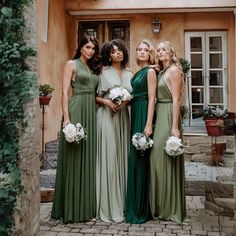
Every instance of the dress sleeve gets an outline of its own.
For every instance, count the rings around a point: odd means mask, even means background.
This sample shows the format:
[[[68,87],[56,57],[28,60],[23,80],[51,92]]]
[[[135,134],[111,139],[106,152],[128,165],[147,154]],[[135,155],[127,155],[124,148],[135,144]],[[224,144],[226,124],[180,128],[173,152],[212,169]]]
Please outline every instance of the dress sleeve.
[[[105,93],[107,93],[109,91],[111,84],[110,84],[106,74],[103,70],[102,73],[100,75],[99,82],[98,86],[97,91],[98,96],[103,97]]]

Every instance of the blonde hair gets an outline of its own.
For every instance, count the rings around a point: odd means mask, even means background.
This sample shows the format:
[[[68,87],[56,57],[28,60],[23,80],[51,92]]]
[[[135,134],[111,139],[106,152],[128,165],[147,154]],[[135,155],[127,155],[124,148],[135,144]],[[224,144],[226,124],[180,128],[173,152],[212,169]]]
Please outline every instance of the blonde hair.
[[[139,42],[138,47],[137,45],[136,50],[137,51],[139,46],[141,46],[139,45],[143,43],[146,44],[149,48],[149,65],[154,65],[156,61],[155,58],[155,50],[153,44],[147,39],[143,39],[143,40]],[[139,66],[139,62],[137,58],[136,57],[136,62]]]
[[[157,51],[158,46],[161,44],[163,44],[166,51],[170,58],[170,59],[169,65],[172,65],[170,64],[177,66],[180,70],[182,77],[182,89],[183,91],[184,83],[184,75],[183,70],[178,58],[174,49],[172,45],[169,41],[162,41],[157,44],[156,51]],[[156,55],[156,61],[158,65],[159,65],[161,70],[163,70],[164,69],[162,64],[159,60],[157,56],[157,52]]]
[[[174,64],[179,68],[182,73],[183,73],[182,67],[180,63],[178,58],[177,57],[176,53],[172,45],[169,41],[161,41],[161,42],[157,44],[156,50],[157,52],[157,49],[160,44],[164,44],[164,47],[166,51],[170,57],[170,64]],[[163,70],[163,66],[159,61],[156,53],[156,60],[157,64],[159,64]]]

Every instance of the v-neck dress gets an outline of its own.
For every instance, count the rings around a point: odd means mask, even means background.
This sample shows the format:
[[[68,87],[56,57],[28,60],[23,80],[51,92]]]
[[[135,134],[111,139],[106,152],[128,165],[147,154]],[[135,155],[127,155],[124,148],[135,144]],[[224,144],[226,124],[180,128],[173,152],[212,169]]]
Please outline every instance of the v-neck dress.
[[[69,116],[71,123],[76,124],[78,121],[87,130],[87,140],[82,140],[79,144],[75,143],[68,143],[65,139],[64,134],[61,129],[60,136],[59,149],[54,199],[52,213],[52,218],[58,219],[62,219],[64,223],[73,222],[77,222],[89,220],[96,216],[96,182],[95,178],[96,158],[96,110],[95,95],[99,80],[99,77],[91,72],[88,74],[88,69],[80,59],[75,60],[76,66],[76,73],[75,80],[71,82],[73,94],[69,100],[68,106]]]
[[[156,121],[153,138],[154,144],[151,150],[150,159],[150,205],[152,216],[156,219],[171,220],[181,224],[186,214],[185,197],[185,181],[184,160],[184,156],[182,155],[175,157],[169,156],[164,149],[165,142],[171,135],[171,130],[173,118],[173,109],[172,96],[164,80],[164,70],[159,75],[157,90],[157,105],[156,109],[157,113]],[[179,122],[179,128],[182,134],[181,121],[181,116]]]
[[[127,106],[124,106],[121,110],[116,113],[112,112],[107,106],[99,106],[97,112],[97,188],[97,217],[106,222],[122,222],[124,219],[124,215],[127,175],[127,164],[129,152],[130,126],[130,120]],[[131,94],[132,89],[130,84],[130,80],[132,77],[132,72],[123,69],[121,79],[115,69],[111,66],[103,69],[100,77],[100,81],[98,89],[98,96],[109,99],[108,98],[110,90],[115,86],[122,86],[128,90]]]
[[[126,222],[134,224],[140,224],[145,222],[151,218],[148,196],[149,178],[149,165],[150,149],[146,150],[142,155],[141,151],[136,150],[131,139],[130,154],[128,164],[128,178],[126,210]],[[131,138],[136,133],[143,133],[146,124],[148,111],[148,85],[147,76],[149,67],[144,67],[137,72],[132,79],[131,83],[133,90],[133,98],[131,102]]]

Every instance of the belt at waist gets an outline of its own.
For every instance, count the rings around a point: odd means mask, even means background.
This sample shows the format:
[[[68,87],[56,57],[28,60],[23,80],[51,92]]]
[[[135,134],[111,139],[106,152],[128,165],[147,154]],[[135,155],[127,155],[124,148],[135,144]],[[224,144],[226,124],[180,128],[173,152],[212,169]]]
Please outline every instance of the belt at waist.
[[[172,99],[159,99],[158,98],[157,103],[172,103]]]
[[[89,91],[73,91],[73,95],[82,95],[91,94],[95,94],[95,91],[87,90]]]

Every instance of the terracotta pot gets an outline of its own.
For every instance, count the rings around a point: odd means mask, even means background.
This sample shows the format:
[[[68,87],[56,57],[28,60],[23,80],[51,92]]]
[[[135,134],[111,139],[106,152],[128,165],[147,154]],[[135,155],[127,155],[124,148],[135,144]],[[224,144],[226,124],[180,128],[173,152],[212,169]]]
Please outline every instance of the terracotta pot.
[[[209,119],[211,120],[205,119],[205,124],[207,132],[209,136],[219,136],[223,135],[223,129],[224,131],[223,127],[219,127],[222,126],[224,123],[224,121],[220,119]]]
[[[51,101],[52,96],[39,96],[39,102],[40,106],[43,105],[49,105],[50,99]]]
[[[219,155],[222,155],[225,150],[226,150],[226,143],[216,143],[215,146],[215,153]]]

